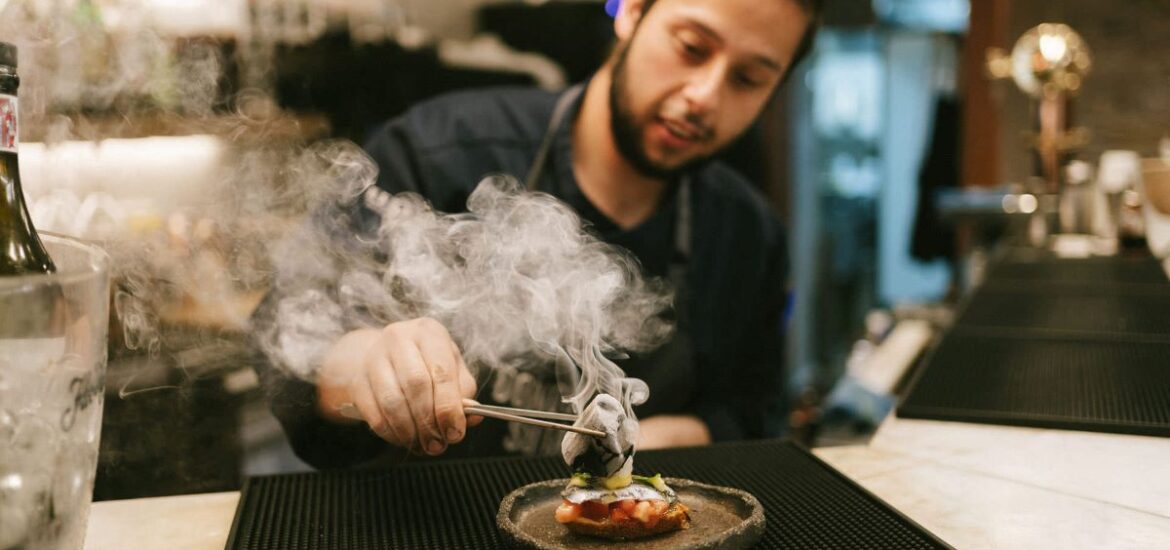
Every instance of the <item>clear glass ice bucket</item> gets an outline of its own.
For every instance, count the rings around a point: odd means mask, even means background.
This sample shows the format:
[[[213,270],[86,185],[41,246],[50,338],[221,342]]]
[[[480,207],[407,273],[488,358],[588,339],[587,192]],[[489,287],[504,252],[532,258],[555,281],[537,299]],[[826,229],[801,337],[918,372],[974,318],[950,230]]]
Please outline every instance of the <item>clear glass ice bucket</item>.
[[[40,234],[57,267],[57,274],[0,278],[0,550],[82,549],[93,490],[99,444],[106,368],[109,291],[108,256],[96,246],[63,236]]]

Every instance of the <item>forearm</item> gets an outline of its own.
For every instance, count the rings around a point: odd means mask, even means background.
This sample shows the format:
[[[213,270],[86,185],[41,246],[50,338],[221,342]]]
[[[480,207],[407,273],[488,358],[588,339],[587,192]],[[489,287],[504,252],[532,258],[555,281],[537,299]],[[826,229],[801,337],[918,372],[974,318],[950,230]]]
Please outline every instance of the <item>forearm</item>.
[[[641,420],[639,424],[641,433],[639,443],[639,448],[645,450],[660,448],[707,445],[712,442],[711,436],[705,423],[695,415],[657,415]]]

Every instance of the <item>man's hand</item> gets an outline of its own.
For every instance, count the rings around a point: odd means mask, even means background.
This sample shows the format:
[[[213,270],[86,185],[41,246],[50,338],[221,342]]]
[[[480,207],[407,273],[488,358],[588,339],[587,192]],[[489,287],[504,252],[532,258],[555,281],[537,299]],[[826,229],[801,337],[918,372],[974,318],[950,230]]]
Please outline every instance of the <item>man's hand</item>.
[[[324,417],[341,422],[347,420],[342,408],[352,407],[379,437],[395,445],[434,456],[443,453],[448,445],[462,441],[468,426],[478,424],[483,418],[465,416],[461,399],[475,396],[476,384],[451,336],[442,324],[428,317],[391,324],[382,329],[365,329],[351,332],[338,341],[326,356],[318,381],[319,408]]]

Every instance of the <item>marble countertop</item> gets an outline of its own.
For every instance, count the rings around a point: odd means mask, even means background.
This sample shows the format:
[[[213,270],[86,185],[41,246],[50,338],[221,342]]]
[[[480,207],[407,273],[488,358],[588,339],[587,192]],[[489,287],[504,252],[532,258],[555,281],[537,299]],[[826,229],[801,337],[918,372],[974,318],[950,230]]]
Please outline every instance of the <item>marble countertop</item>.
[[[869,445],[816,449],[818,456],[957,549],[1137,549],[1170,548],[1170,439],[948,422],[900,419],[890,416]]]
[[[99,502],[92,505],[85,545],[85,550],[123,550],[129,548],[141,550],[221,550],[225,547],[240,496],[240,492],[228,492]]]
[[[918,420],[889,417],[868,445],[815,449],[815,454],[957,549],[1137,549],[1170,548],[1170,439]],[[111,550],[128,548],[182,550],[222,549],[226,542],[240,494],[235,492],[103,502],[93,504],[85,549]]]

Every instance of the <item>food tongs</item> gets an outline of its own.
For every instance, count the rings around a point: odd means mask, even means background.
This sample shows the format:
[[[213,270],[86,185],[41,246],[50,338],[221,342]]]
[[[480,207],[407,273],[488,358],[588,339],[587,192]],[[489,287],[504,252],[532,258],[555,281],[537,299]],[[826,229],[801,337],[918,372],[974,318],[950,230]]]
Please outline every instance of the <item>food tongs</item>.
[[[568,431],[599,438],[607,437],[605,433],[601,431],[572,425],[578,419],[577,415],[571,414],[498,406],[484,405],[473,399],[463,399],[463,409],[466,414],[475,415],[531,425],[544,428]],[[361,421],[361,415],[353,404],[348,403],[339,408],[340,415]],[[553,420],[567,422],[571,424],[564,424]]]
[[[538,427],[563,430],[599,438],[607,437],[605,432],[552,421],[554,420],[575,423],[578,417],[574,414],[551,412],[499,406],[484,405],[472,399],[463,399],[463,409],[466,414],[488,417],[508,421],[522,423]]]

